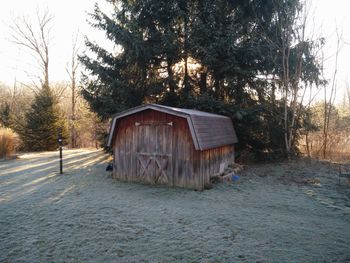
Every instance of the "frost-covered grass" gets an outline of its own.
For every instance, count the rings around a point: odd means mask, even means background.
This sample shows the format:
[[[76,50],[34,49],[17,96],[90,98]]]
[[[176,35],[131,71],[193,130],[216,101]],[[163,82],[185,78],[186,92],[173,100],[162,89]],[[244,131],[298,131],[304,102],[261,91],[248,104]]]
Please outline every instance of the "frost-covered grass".
[[[74,150],[65,152],[65,175],[58,175],[57,153],[26,154],[18,160],[0,162],[0,262],[350,262],[350,190],[343,184],[338,187],[336,173],[325,164],[286,163],[250,166],[235,185],[218,184],[211,190],[202,192],[180,189],[172,189],[125,183],[114,181],[105,170],[107,158],[101,151]],[[318,182],[313,184],[305,182]]]

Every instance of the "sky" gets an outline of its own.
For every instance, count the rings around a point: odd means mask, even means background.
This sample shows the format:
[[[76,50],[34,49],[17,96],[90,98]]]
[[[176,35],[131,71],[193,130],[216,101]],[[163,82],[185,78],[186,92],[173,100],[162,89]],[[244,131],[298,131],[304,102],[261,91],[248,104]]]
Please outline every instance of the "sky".
[[[0,82],[4,82],[9,85],[13,85],[15,80],[22,82],[28,82],[28,72],[32,74],[36,73],[35,60],[26,49],[21,48],[11,42],[11,32],[10,25],[19,18],[25,17],[35,22],[37,10],[42,13],[47,9],[53,16],[51,34],[50,55],[49,74],[51,82],[62,81],[68,80],[69,77],[66,71],[67,64],[70,60],[71,56],[73,41],[78,31],[78,44],[80,51],[84,50],[84,45],[83,40],[85,35],[91,39],[106,44],[107,42],[102,32],[96,30],[90,27],[87,22],[88,17],[87,13],[92,13],[96,0],[11,0],[2,5],[0,12]]]
[[[12,0],[3,2],[0,11],[0,82],[10,85],[14,84],[15,80],[25,83],[29,81],[28,72],[35,74],[36,70],[35,65],[35,59],[29,55],[27,51],[20,48],[10,41],[10,26],[16,18],[24,16],[34,20],[37,10],[43,11],[47,8],[54,17],[52,25],[50,54],[50,80],[55,82],[58,81],[67,81],[69,77],[66,71],[67,64],[70,59],[74,35],[79,31],[79,42],[80,50],[84,49],[83,39],[86,35],[88,38],[104,45],[111,45],[106,40],[103,33],[91,28],[87,23],[88,13],[92,11],[96,1],[103,8],[108,8],[104,0]],[[331,79],[334,69],[335,62],[336,38],[335,29],[337,26],[342,33],[344,41],[349,44],[343,43],[338,60],[338,68],[337,81],[339,88],[337,95],[337,101],[341,101],[344,94],[344,86],[348,80],[350,83],[350,18],[349,14],[350,6],[350,0],[313,0],[309,15],[309,31],[318,36],[322,36],[326,38],[326,45],[324,50],[325,64],[325,75],[327,79]]]

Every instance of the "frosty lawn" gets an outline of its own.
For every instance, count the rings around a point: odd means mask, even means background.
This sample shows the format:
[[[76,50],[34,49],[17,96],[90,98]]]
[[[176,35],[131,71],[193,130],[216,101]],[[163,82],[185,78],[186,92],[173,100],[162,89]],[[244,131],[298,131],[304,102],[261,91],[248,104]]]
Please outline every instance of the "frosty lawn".
[[[75,150],[65,152],[65,175],[59,175],[57,153],[45,153],[25,155],[18,160],[0,162],[0,262],[275,262],[350,262],[350,190],[346,186],[337,184],[338,174],[326,165],[318,164],[297,163],[251,166],[243,173],[239,182],[232,185],[218,184],[211,190],[200,192],[188,190],[147,186],[114,181],[106,171],[107,157],[100,151]]]

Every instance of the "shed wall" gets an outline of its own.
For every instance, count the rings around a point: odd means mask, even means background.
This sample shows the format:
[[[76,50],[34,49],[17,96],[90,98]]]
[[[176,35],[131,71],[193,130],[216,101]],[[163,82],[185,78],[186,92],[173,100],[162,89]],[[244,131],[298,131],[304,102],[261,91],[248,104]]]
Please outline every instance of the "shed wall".
[[[205,184],[209,182],[209,177],[219,172],[220,168],[220,164],[225,163],[226,167],[229,161],[233,161],[234,149],[232,145],[201,151],[195,149],[188,125],[187,120],[184,118],[149,109],[141,112],[136,113],[120,119],[116,125],[116,134],[114,142],[114,162],[113,177],[119,179],[126,181],[140,182],[152,184],[162,184],[171,186],[198,189],[202,190]],[[152,170],[157,179],[152,175]]]
[[[146,110],[123,118],[118,121],[116,129],[117,131],[114,143],[114,168],[113,177],[127,181],[139,181],[152,184],[165,184],[171,186],[175,186],[191,188],[201,188],[198,178],[194,178],[193,167],[193,157],[194,147],[187,123],[186,119],[179,117],[152,110]],[[147,169],[151,170],[155,169],[159,171],[164,158],[156,154],[160,153],[169,155],[169,162],[163,170],[166,174],[168,180],[154,181],[152,176],[148,176],[143,173],[143,166],[147,165]],[[165,134],[154,136],[148,133],[150,129],[139,129],[144,125],[158,125],[156,124],[164,125],[171,124],[166,132],[170,132],[170,135]],[[147,155],[140,161],[140,152],[150,152],[150,149],[154,154],[148,158],[157,158],[158,162],[152,160],[147,164]],[[160,145],[157,150],[152,145]],[[168,149],[166,154],[162,149]],[[171,142],[168,141],[171,137]]]
[[[200,160],[200,170],[199,170],[202,175],[203,181],[203,188],[206,183],[209,183],[210,179],[210,176],[216,175],[222,172],[222,169],[226,169],[228,165],[234,161],[234,145],[228,145],[203,151],[199,152]]]

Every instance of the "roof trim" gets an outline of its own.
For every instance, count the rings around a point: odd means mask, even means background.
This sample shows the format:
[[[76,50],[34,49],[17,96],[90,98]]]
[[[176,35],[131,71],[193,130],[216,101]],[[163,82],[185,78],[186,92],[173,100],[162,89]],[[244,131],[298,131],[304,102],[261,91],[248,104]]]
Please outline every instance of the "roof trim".
[[[193,141],[196,150],[202,150],[199,144],[199,143],[196,133],[195,133],[191,117],[189,115],[187,118],[186,116],[187,122],[188,122],[190,131]]]

